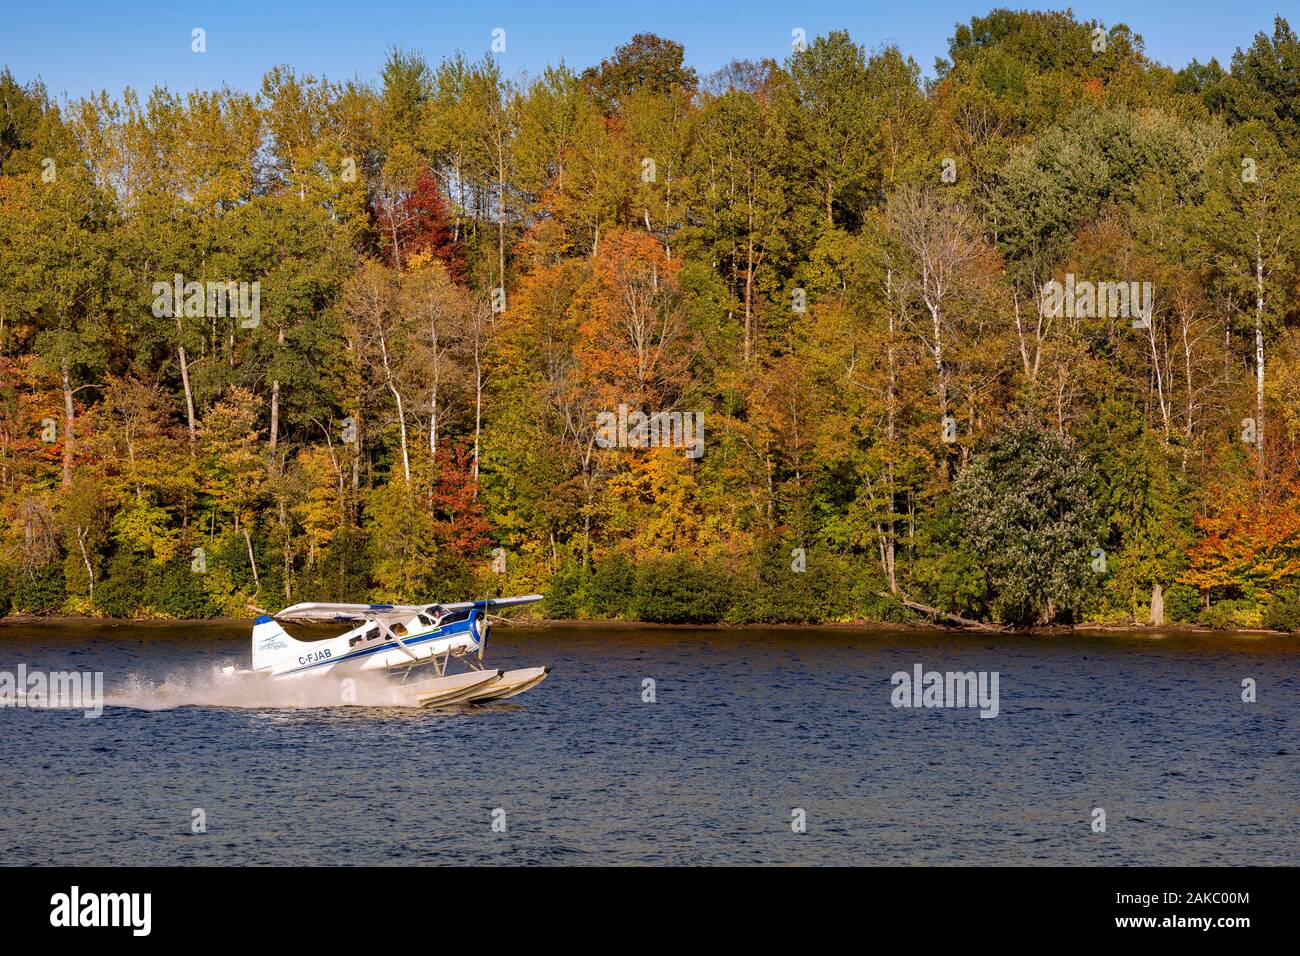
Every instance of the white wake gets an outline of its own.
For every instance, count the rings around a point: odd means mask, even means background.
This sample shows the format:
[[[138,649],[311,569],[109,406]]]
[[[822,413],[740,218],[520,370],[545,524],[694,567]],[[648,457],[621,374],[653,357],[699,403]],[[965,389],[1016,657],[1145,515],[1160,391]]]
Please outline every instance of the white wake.
[[[396,683],[383,674],[353,674],[346,677],[333,677],[327,674],[275,680],[247,673],[226,674],[217,666],[167,674],[165,679],[157,680],[131,674],[124,683],[106,689],[105,706],[152,710],[163,710],[186,706],[267,709],[358,707],[410,707],[410,702]]]

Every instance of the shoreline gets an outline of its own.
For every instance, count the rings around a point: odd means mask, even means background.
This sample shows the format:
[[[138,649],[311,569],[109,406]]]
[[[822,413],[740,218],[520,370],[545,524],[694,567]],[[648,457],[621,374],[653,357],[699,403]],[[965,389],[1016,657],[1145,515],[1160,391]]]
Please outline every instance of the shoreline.
[[[528,618],[503,621],[504,626],[540,629],[554,628],[583,629],[589,628],[723,631],[786,630],[894,631],[899,632],[969,634],[973,636],[1034,636],[1045,637],[1096,634],[1109,636],[1167,634],[1182,636],[1237,636],[1252,637],[1287,636],[1299,633],[1264,629],[1216,629],[1201,625],[1177,624],[1158,626],[1147,624],[1122,625],[1108,624],[1060,625],[1026,628],[1004,628],[993,624],[983,629],[914,622],[899,623],[859,621],[837,622],[799,622],[726,624],[661,623],[621,620]],[[251,627],[252,617],[196,618],[192,619],[95,617],[83,615],[12,615],[0,617],[0,632],[6,626],[43,624],[63,626],[96,625],[111,627],[167,627],[179,625],[208,625],[226,627]]]

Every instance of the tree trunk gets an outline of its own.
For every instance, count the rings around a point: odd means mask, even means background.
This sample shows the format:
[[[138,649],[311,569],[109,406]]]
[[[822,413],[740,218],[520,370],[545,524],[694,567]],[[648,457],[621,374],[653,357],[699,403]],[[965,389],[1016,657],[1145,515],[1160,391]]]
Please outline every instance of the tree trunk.
[[[251,542],[251,536],[246,523],[243,529],[243,535],[245,539],[247,551],[250,562],[250,566],[254,580],[255,586],[255,593],[260,593],[260,581],[253,548]]]
[[[393,246],[393,266],[396,271],[401,271],[401,261],[399,239],[399,235],[396,211],[396,203],[390,195],[388,202],[388,206],[390,225],[391,239]]]
[[[95,579],[93,565],[86,544],[86,538],[90,529],[78,526],[76,529],[78,543],[88,575],[88,582],[89,596],[92,603],[94,599]]]
[[[477,500],[480,468],[480,446],[482,415],[483,379],[480,357],[480,350],[476,334],[475,355],[475,424],[473,454],[473,470],[472,475],[474,486],[473,496]]]
[[[183,346],[178,345],[178,356],[186,405],[187,422],[191,456],[195,455],[196,441],[196,424],[194,400],[190,382],[187,355]]]
[[[1257,476],[1262,482],[1264,469],[1264,398],[1265,376],[1265,349],[1263,329],[1263,316],[1265,303],[1262,255],[1257,252],[1255,267],[1257,297],[1256,304],[1255,339],[1256,367],[1256,414],[1255,431],[1257,451]]]
[[[942,314],[938,304],[927,302],[927,306],[931,314],[933,333],[933,342],[932,355],[936,373],[938,397],[942,417],[947,417],[949,405],[943,351],[942,326]]]
[[[276,455],[278,444],[281,386],[278,377],[273,380],[270,415],[269,451],[272,469],[276,468]],[[283,347],[284,341],[284,330],[281,326],[277,339],[277,347]]]
[[[753,281],[754,277],[753,244],[751,240],[748,246],[745,283],[744,302],[744,331],[743,358],[746,365],[750,361],[753,349],[753,334],[752,330],[753,320]]]
[[[498,190],[498,262],[500,287],[503,291],[506,285],[505,274],[505,186],[504,163],[504,131],[498,127],[496,140],[497,154]]]
[[[1163,589],[1161,583],[1157,583],[1153,585],[1151,596],[1149,621],[1151,625],[1159,627],[1165,625]]]
[[[933,618],[939,619],[971,629],[1002,631],[1008,629],[1003,625],[995,624],[967,618],[926,605],[916,601],[901,592],[896,595],[891,595],[885,592],[877,592],[883,597],[894,596],[907,608],[921,612]]]
[[[272,460],[272,467],[274,467],[274,462],[277,449],[277,441],[279,426],[280,398],[280,380],[274,379],[272,389],[270,415],[269,453]]]
[[[283,552],[284,596],[286,604],[292,604],[292,573],[293,559],[291,545],[291,538],[284,498],[282,496],[278,502],[278,515],[281,528]]]
[[[747,198],[748,202],[745,293],[744,359],[747,364],[750,360],[752,351],[753,287],[755,265],[754,258],[754,214],[753,185],[751,181]]]
[[[588,493],[586,505],[583,510],[583,534],[582,557],[582,566],[584,571],[590,569],[591,514],[590,514],[592,495]]]
[[[61,363],[61,377],[65,417],[63,443],[63,462],[62,487],[67,488],[71,481],[73,460],[75,448],[75,410],[74,397],[70,382],[70,364],[66,356]]]
[[[411,477],[406,425],[405,421],[403,400],[394,380],[389,361],[385,338],[382,331],[379,338],[381,349],[382,360],[388,386],[395,399],[398,418],[400,442],[405,482],[409,489]]]
[[[430,412],[429,444],[431,457],[436,459],[438,435],[440,372],[441,358],[439,348],[439,339],[436,319],[431,320],[430,327],[433,352],[433,376]]]
[[[894,451],[897,438],[896,427],[897,386],[894,343],[895,325],[892,303],[888,315],[888,331],[886,346],[888,381],[886,401],[887,413],[887,435],[890,447],[890,456],[887,474],[887,485],[889,512],[887,524],[888,534],[886,545],[886,570],[890,593],[898,594],[898,587],[896,577],[896,555],[894,510],[896,502]],[[887,274],[887,295],[892,301],[892,269]]]

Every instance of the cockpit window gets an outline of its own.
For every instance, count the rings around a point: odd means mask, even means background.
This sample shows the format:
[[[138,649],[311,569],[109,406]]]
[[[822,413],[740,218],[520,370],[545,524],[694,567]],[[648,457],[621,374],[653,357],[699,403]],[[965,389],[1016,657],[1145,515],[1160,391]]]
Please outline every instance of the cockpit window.
[[[348,640],[350,648],[362,642],[372,641],[380,636],[380,631],[377,625],[370,625],[366,630]]]

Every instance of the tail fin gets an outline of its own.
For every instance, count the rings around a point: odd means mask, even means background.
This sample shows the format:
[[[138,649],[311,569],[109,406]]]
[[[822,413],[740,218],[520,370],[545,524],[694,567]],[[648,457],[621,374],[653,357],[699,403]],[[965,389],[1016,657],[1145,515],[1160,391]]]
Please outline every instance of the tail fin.
[[[270,669],[278,662],[294,653],[294,646],[300,643],[289,636],[279,623],[269,616],[264,615],[256,618],[252,631],[252,670]]]

